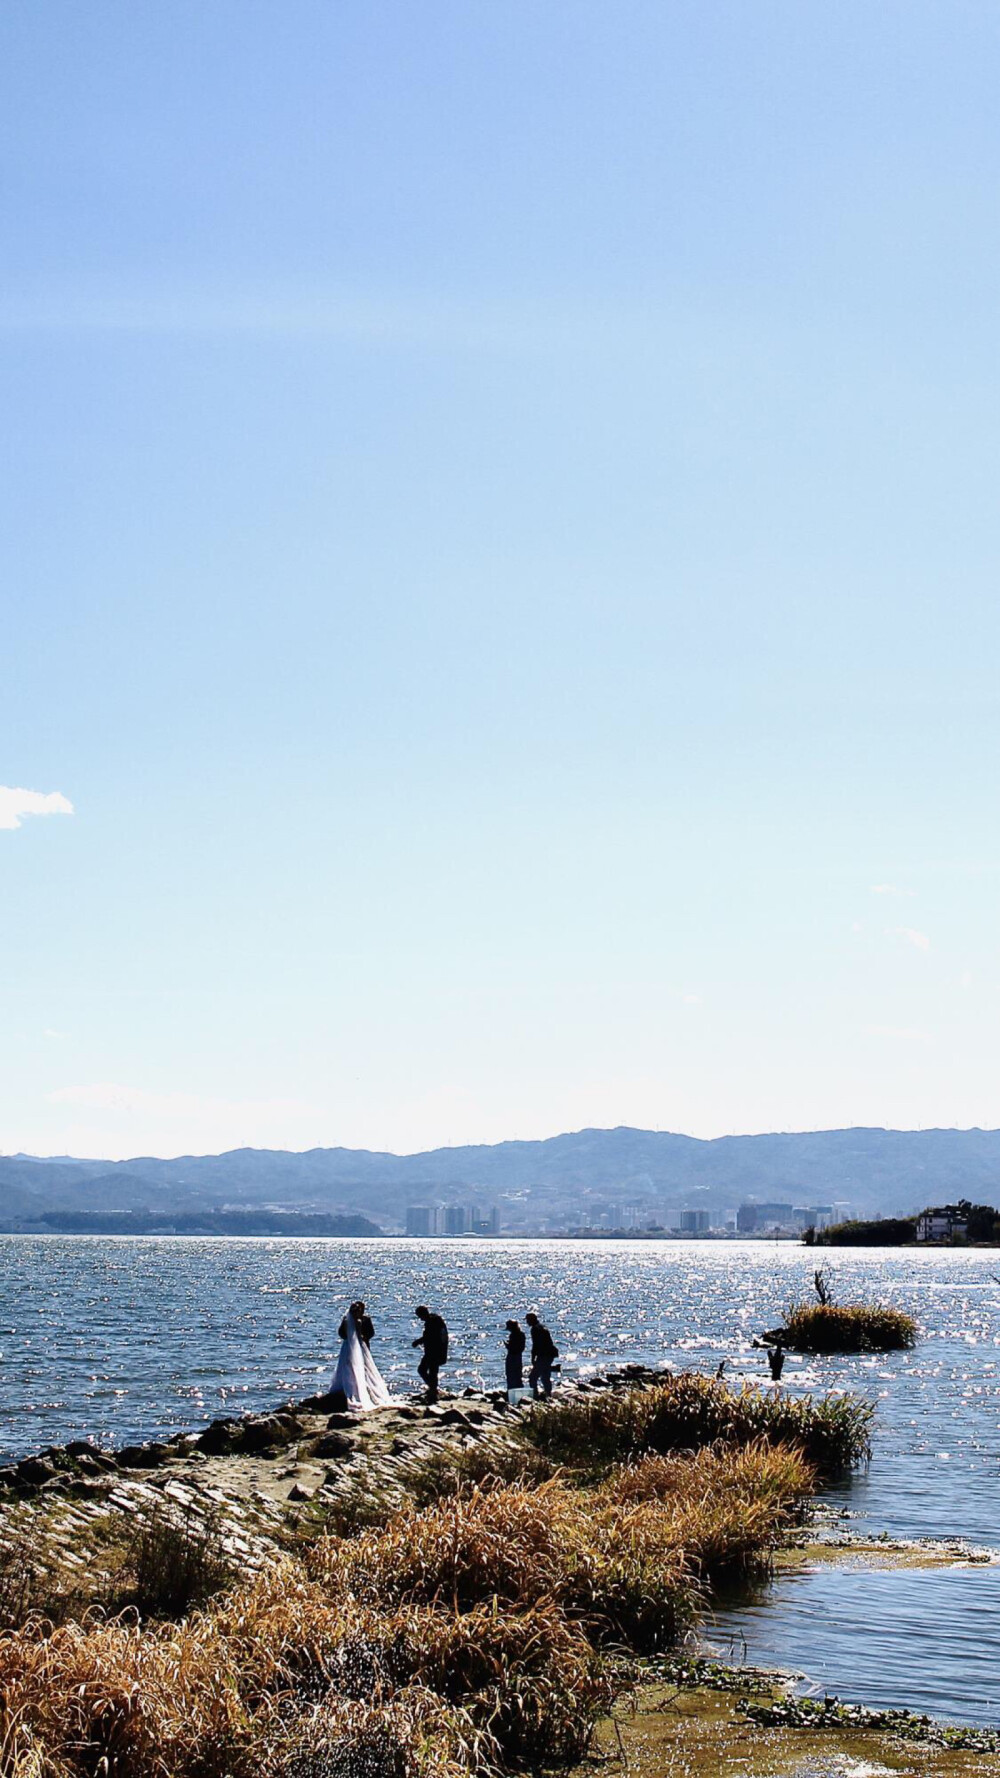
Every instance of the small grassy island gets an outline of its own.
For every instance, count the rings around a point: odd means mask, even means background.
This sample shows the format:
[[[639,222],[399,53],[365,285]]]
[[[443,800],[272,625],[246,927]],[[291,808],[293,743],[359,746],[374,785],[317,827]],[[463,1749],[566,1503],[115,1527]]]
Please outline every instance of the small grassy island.
[[[764,1336],[766,1343],[804,1354],[822,1355],[882,1352],[909,1349],[915,1344],[918,1331],[916,1320],[906,1312],[891,1306],[859,1303],[839,1304],[834,1301],[823,1269],[813,1274],[817,1303],[794,1303],[786,1312],[783,1326]]]
[[[716,1584],[761,1574],[821,1477],[848,1470],[868,1455],[872,1405],[855,1397],[797,1400],[692,1374],[642,1374],[573,1386],[554,1404],[509,1413],[501,1397],[483,1398],[476,1435],[461,1409],[404,1408],[371,1417],[364,1436],[386,1439],[386,1484],[375,1487],[357,1455],[296,1520],[285,1547],[250,1576],[220,1573],[215,1594],[173,1622],[153,1601],[116,1617],[113,1602],[81,1598],[60,1613],[10,1614],[0,1641],[0,1721],[7,1773],[36,1778],[364,1778],[486,1778],[514,1770],[571,1763],[586,1753],[597,1719],[636,1682],[638,1660],[666,1652],[709,1605]],[[452,1442],[428,1448],[427,1439],[448,1413]]]
[[[883,1352],[912,1348],[917,1338],[917,1325],[913,1318],[902,1310],[882,1305],[818,1303],[794,1305],[787,1313],[785,1323],[780,1333],[780,1344],[798,1353],[820,1355]]]

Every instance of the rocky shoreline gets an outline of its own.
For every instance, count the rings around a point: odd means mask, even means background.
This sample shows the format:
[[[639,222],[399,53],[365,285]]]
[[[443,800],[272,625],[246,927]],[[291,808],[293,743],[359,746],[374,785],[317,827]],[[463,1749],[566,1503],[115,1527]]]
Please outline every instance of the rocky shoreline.
[[[499,1436],[532,1408],[529,1400],[510,1406],[505,1392],[468,1389],[429,1405],[416,1397],[366,1415],[334,1411],[330,1395],[282,1401],[267,1413],[218,1417],[202,1428],[111,1450],[82,1439],[46,1448],[0,1468],[0,1546],[14,1538],[31,1547],[33,1566],[49,1584],[69,1585],[86,1572],[99,1582],[108,1549],[150,1519],[196,1532],[211,1524],[223,1553],[246,1571],[258,1571],[294,1543],[302,1528],[349,1490],[386,1501],[399,1492],[398,1473],[411,1463]],[[657,1380],[665,1371],[631,1364],[609,1374],[562,1384],[560,1398],[599,1391],[637,1388]]]

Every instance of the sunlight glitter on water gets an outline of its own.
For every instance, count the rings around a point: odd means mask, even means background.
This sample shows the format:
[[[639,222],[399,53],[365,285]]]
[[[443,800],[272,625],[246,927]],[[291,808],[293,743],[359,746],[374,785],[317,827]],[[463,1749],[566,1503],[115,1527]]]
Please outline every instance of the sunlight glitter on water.
[[[814,1254],[798,1245],[755,1242],[312,1241],[4,1237],[0,1239],[0,1286],[10,1332],[5,1341],[0,1446],[5,1457],[86,1433],[116,1443],[176,1430],[239,1399],[243,1409],[265,1408],[283,1394],[310,1394],[334,1365],[337,1326],[345,1304],[360,1291],[374,1310],[380,1364],[398,1389],[413,1383],[412,1305],[431,1297],[446,1311],[454,1338],[450,1386],[500,1383],[503,1321],[538,1304],[563,1348],[567,1376],[634,1359],[715,1369],[724,1357],[728,1377],[767,1380],[763,1354],[752,1350],[752,1335],[774,1324],[792,1298],[811,1294]],[[793,1392],[857,1388],[878,1402],[875,1461],[849,1492],[852,1509],[868,1514],[874,1528],[912,1536],[954,1529],[985,1543],[997,1538],[1000,1440],[1000,1303],[989,1254],[970,1250],[831,1250],[823,1258],[837,1296],[894,1302],[915,1312],[927,1333],[915,1351],[878,1359],[788,1360],[784,1381]]]

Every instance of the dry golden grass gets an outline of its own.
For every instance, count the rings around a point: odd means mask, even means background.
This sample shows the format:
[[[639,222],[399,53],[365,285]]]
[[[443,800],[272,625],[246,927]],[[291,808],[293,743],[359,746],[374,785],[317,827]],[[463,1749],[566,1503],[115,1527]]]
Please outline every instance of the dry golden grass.
[[[797,1452],[757,1444],[740,1451],[706,1450],[693,1459],[653,1457],[613,1472],[596,1491],[574,1489],[556,1479],[531,1490],[521,1487],[474,1488],[419,1512],[411,1505],[388,1526],[350,1539],[324,1538],[310,1552],[310,1568],[333,1596],[348,1596],[367,1606],[429,1606],[461,1613],[494,1601],[511,1611],[552,1600],[571,1618],[583,1622],[595,1644],[621,1643],[643,1650],[665,1646],[697,1612],[700,1583],[764,1568],[797,1500],[813,1488],[813,1471]]]
[[[866,1399],[846,1394],[821,1398],[793,1397],[747,1384],[733,1390],[719,1380],[690,1372],[667,1375],[651,1387],[578,1396],[534,1411],[524,1424],[524,1437],[549,1460],[592,1476],[647,1453],[691,1453],[718,1443],[734,1449],[763,1440],[800,1449],[816,1470],[823,1475],[837,1474],[864,1460],[870,1453],[870,1428],[875,1408]]]
[[[903,1350],[915,1346],[918,1330],[916,1321],[906,1312],[892,1307],[860,1304],[794,1304],[786,1312],[781,1342],[794,1350],[806,1353],[824,1354]]]
[[[615,1470],[597,1493],[620,1510],[641,1503],[656,1503],[688,1568],[710,1586],[761,1573],[770,1567],[771,1551],[815,1484],[815,1473],[798,1451],[761,1442],[733,1452],[708,1447],[691,1458],[647,1456],[635,1464]]]
[[[712,1581],[765,1564],[797,1501],[813,1486],[813,1471],[799,1452],[754,1440],[735,1448],[720,1443],[690,1456],[653,1452],[611,1469],[595,1487],[556,1477],[540,1483],[462,1476],[458,1489],[419,1510],[411,1500],[384,1525],[347,1536],[324,1535],[298,1560],[288,1560],[177,1624],[94,1620],[53,1628],[37,1621],[0,1638],[0,1773],[3,1778],[461,1778],[483,1778],[531,1763],[552,1765],[579,1759],[615,1685],[602,1650],[650,1651],[667,1646],[696,1614]]]
[[[347,1540],[323,1537],[308,1555],[309,1571],[323,1580],[333,1593],[349,1594],[371,1605],[427,1604],[462,1611],[494,1598],[514,1607],[557,1594],[565,1566],[567,1528],[573,1508],[566,1489],[551,1481],[533,1492],[517,1487],[479,1488],[444,1499],[422,1513],[409,1503],[388,1526]]]
[[[218,1639],[211,1624],[195,1622],[167,1636],[119,1622],[106,1625],[67,1624],[48,1637],[25,1631],[0,1640],[0,1737],[6,1772],[19,1774],[34,1765],[39,1778],[63,1778],[63,1774],[120,1774],[124,1778],[167,1778],[195,1771],[194,1749],[212,1748],[219,1769],[240,1770],[239,1754],[248,1737],[248,1721],[226,1662],[218,1660]]]

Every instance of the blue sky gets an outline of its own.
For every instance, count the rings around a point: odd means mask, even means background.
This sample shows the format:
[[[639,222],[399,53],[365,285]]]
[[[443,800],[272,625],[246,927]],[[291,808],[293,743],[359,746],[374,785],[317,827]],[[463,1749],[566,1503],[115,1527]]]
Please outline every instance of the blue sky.
[[[0,542],[4,650],[0,783],[73,805],[36,813],[0,790],[0,1149],[116,1155],[342,1143],[400,1150],[622,1122],[701,1133],[850,1124],[1000,1124],[996,799],[998,611],[1000,20],[981,4],[547,3],[499,5],[224,0],[159,7],[44,0],[0,15],[0,423],[6,431]]]

